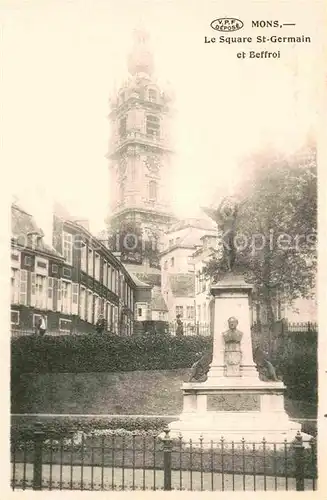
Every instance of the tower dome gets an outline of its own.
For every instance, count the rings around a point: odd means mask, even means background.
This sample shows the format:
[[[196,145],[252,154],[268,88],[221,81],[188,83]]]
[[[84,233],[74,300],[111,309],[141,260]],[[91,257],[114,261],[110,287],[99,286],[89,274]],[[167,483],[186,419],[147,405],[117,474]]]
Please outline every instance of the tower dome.
[[[142,73],[151,76],[154,66],[153,56],[148,46],[149,34],[145,31],[140,29],[134,30],[134,44],[133,49],[128,58],[128,70],[130,74],[134,76],[134,75]]]

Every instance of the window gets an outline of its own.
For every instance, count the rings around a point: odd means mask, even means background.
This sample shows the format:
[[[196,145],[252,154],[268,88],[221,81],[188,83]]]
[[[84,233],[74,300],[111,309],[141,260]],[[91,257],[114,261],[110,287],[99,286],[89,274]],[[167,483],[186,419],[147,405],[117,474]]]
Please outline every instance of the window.
[[[96,253],[94,255],[95,259],[94,274],[94,278],[98,281],[100,281],[100,255]]]
[[[34,279],[33,279],[32,284],[32,290],[33,288],[32,294],[33,296],[34,289],[35,291],[35,299],[34,304],[36,308],[42,309],[46,309],[47,307],[48,290],[47,289],[46,277],[37,274],[32,277],[36,276],[35,277],[35,284],[33,283]]]
[[[142,313],[142,308],[138,308],[138,316],[141,317],[142,317],[143,311]]]
[[[19,302],[20,296],[20,287],[19,278],[20,270],[18,269],[11,268],[11,303],[16,304],[20,303]]]
[[[70,279],[71,279],[71,269],[67,268],[64,267],[63,270],[63,277]]]
[[[71,314],[72,296],[72,282],[62,281],[62,302],[61,311],[66,314]]]
[[[116,276],[115,283],[115,293],[118,294],[119,294],[119,273],[116,269],[115,272],[115,278]]]
[[[87,248],[85,244],[82,244],[81,251],[81,269],[83,272],[87,272]]]
[[[156,102],[157,100],[157,92],[153,89],[149,89],[148,96],[149,94],[149,101],[152,102]]]
[[[112,291],[112,269],[109,263],[108,266],[108,285],[107,285],[110,291],[111,289]]]
[[[171,260],[171,267],[174,267],[174,257],[172,257]]]
[[[90,323],[92,323],[93,315],[93,293],[90,291],[88,291],[87,304],[87,321]]]
[[[108,262],[104,261],[103,266],[103,284],[106,288],[108,285],[108,274],[107,263]]]
[[[108,301],[107,308],[107,324],[108,330],[112,330],[113,312],[113,307]]]
[[[126,117],[125,117],[121,119],[119,123],[119,134],[120,138],[124,138],[126,135],[127,125],[127,121]]]
[[[83,320],[87,319],[86,318],[86,291],[84,287],[81,287],[80,292],[80,318]]]
[[[79,290],[79,286],[77,283],[73,283],[72,286],[72,313],[73,315],[77,315],[78,313],[78,304]]]
[[[131,310],[135,311],[134,310],[134,292],[132,288],[131,290],[131,304],[130,306]]]
[[[93,251],[94,250],[90,249],[88,251],[88,275],[93,277],[93,267],[94,269],[93,262]]]
[[[151,180],[149,183],[149,199],[152,200],[156,200],[157,198],[157,185],[156,181]]]
[[[58,266],[57,264],[53,264],[52,267],[52,272],[53,274],[57,274],[58,272]]]
[[[176,306],[176,318],[178,314],[179,315],[180,315],[181,318],[183,318],[183,306]]]
[[[94,322],[95,324],[101,313],[101,304],[99,296],[95,295],[94,296]]]
[[[35,328],[39,321],[42,317],[41,315],[39,314],[33,314],[33,327]],[[42,318],[44,318],[46,329],[47,327],[47,316],[45,316]]]
[[[64,257],[69,265],[72,265],[72,257],[73,239],[72,234],[65,232],[63,234],[63,253]]]
[[[19,261],[19,254],[17,253],[11,253],[11,260],[15,261]]]
[[[64,333],[71,334],[72,324],[71,320],[60,318],[59,321],[59,329],[61,333]]]
[[[114,333],[118,334],[118,307],[116,306],[114,306],[113,319],[113,329]]]
[[[160,121],[159,117],[151,115],[146,116],[146,133],[148,136],[155,137],[159,137],[160,135]]]
[[[61,312],[62,292],[62,281],[59,279],[57,279],[57,311]]]
[[[54,278],[50,277],[48,279],[48,289],[47,308],[50,310],[54,309],[53,308],[53,296],[54,282]]]
[[[11,324],[14,325],[19,325],[20,320],[20,316],[19,311],[11,310]]]
[[[24,260],[24,264],[26,267],[30,267],[32,265],[32,261],[31,257],[27,256],[25,256]]]
[[[167,259],[164,263],[164,268],[166,271],[168,267],[168,263]]]
[[[187,318],[187,319],[192,320],[194,319],[194,306],[187,306],[187,312],[186,310]]]

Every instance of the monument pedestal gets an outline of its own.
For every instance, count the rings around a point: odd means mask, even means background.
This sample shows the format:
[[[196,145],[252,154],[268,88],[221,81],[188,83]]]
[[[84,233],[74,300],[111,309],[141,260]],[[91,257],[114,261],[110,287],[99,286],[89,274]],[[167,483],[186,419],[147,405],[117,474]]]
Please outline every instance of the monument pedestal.
[[[250,320],[249,298],[252,288],[242,277],[230,276],[213,287],[210,292],[215,296],[215,319],[213,357],[207,380],[203,382],[191,382],[183,384],[183,411],[179,419],[169,424],[171,438],[182,435],[184,442],[192,439],[195,445],[202,435],[204,443],[212,440],[217,441],[223,437],[226,441],[240,442],[242,438],[252,443],[261,441],[265,438],[268,442],[283,443],[285,439],[292,441],[298,431],[301,431],[301,424],[291,421],[284,408],[284,397],[285,385],[280,381],[261,381],[253,359]],[[233,337],[242,341],[234,343],[241,353],[241,357],[229,357],[231,349],[226,349],[226,341],[233,341]],[[231,370],[227,369],[226,363],[236,364],[240,358],[240,364]],[[230,329],[226,332],[227,320],[233,317]]]
[[[255,384],[249,384],[245,379],[240,379],[237,383],[225,380],[220,386],[214,385],[208,381],[203,383],[184,383],[182,387],[183,395],[183,411],[178,421],[172,422],[169,426],[173,438],[181,434],[186,442],[191,439],[196,443],[201,435],[205,441],[220,440],[222,436],[226,441],[240,442],[242,438],[251,442],[262,442],[263,438],[271,442],[282,443],[286,438],[289,442],[294,439],[297,432],[301,430],[301,424],[291,421],[284,409],[284,393],[285,387],[282,382],[267,382],[259,381]]]

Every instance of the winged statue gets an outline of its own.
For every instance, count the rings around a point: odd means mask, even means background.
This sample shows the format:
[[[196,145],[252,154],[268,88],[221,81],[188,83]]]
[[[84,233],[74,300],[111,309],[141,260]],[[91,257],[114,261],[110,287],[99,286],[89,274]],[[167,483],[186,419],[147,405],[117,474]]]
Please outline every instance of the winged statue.
[[[228,271],[232,271],[234,266],[236,255],[235,239],[236,231],[236,223],[239,206],[239,202],[233,197],[225,197],[221,202],[217,208],[210,207],[202,207],[202,209],[210,218],[216,222],[218,228],[222,231],[223,245],[223,260],[225,260],[227,265]]]

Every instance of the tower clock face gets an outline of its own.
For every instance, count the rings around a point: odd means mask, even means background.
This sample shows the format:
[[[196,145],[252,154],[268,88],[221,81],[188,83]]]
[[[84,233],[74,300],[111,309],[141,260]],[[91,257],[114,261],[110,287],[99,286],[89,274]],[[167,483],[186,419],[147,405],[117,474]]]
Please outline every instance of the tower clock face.
[[[161,165],[160,160],[157,156],[147,156],[144,161],[144,162],[148,169],[151,173],[158,173]]]

